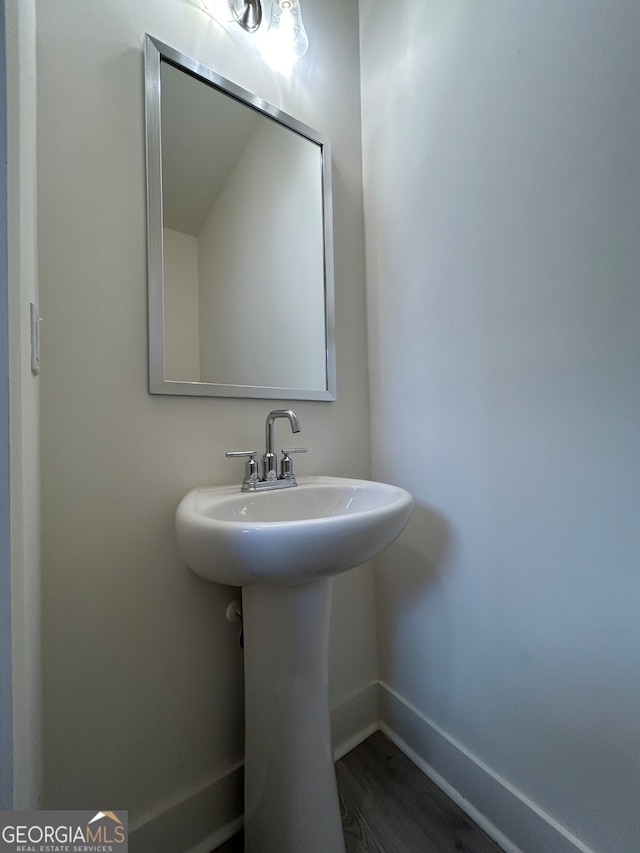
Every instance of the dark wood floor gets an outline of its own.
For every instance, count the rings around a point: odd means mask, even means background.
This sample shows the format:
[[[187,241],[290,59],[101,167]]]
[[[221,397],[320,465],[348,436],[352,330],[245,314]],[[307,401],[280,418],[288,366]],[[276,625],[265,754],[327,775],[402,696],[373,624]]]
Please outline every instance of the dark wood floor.
[[[399,750],[381,732],[377,732],[337,763],[336,767],[347,853],[501,853],[501,849],[455,804]]]
[[[336,769],[347,853],[502,853],[501,849],[398,749],[381,732],[377,732],[335,764]],[[242,853],[241,834],[218,849],[217,853]]]

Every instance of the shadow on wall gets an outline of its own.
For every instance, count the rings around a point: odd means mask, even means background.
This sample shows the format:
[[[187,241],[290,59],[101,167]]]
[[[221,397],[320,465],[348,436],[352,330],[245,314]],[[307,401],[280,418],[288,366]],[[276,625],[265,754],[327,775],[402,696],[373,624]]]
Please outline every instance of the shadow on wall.
[[[418,700],[407,688],[415,681],[415,672],[430,668],[430,661],[437,659],[438,669],[451,663],[452,647],[452,614],[446,598],[446,589],[443,580],[446,570],[451,541],[450,525],[436,509],[416,502],[411,520],[402,537],[381,555],[376,562],[376,589],[380,679],[411,701]],[[445,697],[436,695],[447,688],[441,683],[421,684],[421,689],[427,689],[430,694],[429,706],[444,701]],[[428,622],[425,618],[427,603],[430,615]]]

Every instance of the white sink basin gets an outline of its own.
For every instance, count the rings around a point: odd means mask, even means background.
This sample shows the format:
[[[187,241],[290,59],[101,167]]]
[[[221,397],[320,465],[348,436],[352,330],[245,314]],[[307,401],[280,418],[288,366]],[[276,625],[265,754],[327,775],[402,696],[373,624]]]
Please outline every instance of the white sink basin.
[[[407,523],[413,507],[413,497],[401,488],[376,482],[332,477],[313,476],[299,478],[297,487],[261,492],[240,492],[238,485],[194,489],[183,498],[176,511],[176,530],[180,550],[189,567],[203,578],[223,584],[242,586],[261,584],[288,586],[307,582],[315,578],[337,574],[361,564],[375,556],[395,540]]]
[[[241,492],[239,485],[196,489],[183,498],[176,512],[177,539],[185,561],[194,572],[211,581],[242,587],[245,691],[244,853],[346,853],[332,756],[328,685],[328,658],[332,576],[366,562],[394,541],[409,521],[414,499],[402,488],[369,481],[317,476],[299,478],[297,486],[271,491]]]

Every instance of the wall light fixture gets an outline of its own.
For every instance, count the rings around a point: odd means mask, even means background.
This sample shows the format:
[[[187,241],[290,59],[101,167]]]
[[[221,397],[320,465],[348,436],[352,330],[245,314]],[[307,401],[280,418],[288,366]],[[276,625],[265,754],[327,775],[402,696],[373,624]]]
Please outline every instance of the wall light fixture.
[[[268,28],[260,34],[260,48],[272,64],[282,68],[290,67],[295,61],[306,53],[309,43],[301,15],[300,0],[271,0],[271,9]],[[202,0],[202,5],[209,14],[220,22],[236,22],[247,32],[256,33],[263,23],[263,5],[270,0]]]
[[[262,22],[262,7],[261,0],[229,0],[229,7],[235,20],[239,23],[242,28],[251,33],[256,32],[259,28]]]

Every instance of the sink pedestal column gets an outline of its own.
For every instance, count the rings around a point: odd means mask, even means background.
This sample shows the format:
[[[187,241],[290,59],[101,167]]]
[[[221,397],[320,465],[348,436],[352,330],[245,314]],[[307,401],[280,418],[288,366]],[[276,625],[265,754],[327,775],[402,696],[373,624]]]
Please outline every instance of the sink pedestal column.
[[[243,587],[245,690],[245,853],[341,853],[345,851],[331,742],[328,688],[328,645],[332,578],[322,578],[298,586],[273,587],[257,585]]]

